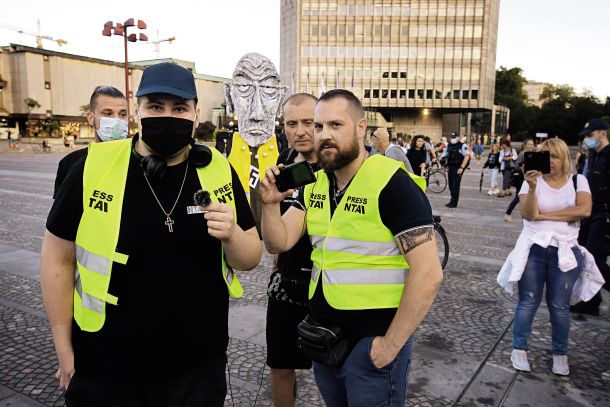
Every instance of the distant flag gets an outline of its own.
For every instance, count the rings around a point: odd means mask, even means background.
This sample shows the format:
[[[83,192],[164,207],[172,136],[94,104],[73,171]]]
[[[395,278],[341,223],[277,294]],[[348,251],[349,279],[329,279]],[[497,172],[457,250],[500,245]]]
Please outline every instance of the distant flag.
[[[306,93],[312,94],[310,83],[309,76],[309,72],[307,72],[306,83]]]
[[[326,88],[324,74],[322,71],[320,76],[319,91],[319,96],[322,96],[325,92],[326,94]]]

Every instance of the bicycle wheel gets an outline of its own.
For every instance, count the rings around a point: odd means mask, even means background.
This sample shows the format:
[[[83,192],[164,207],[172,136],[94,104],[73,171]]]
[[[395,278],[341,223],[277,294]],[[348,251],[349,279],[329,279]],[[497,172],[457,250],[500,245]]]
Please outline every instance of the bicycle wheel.
[[[447,237],[443,227],[439,224],[435,222],[434,224],[436,243],[442,269],[444,269],[447,263],[449,256],[449,245]]]
[[[445,175],[439,170],[435,170],[430,173],[428,181],[428,188],[431,192],[436,193],[441,193],[446,189],[447,185],[447,180]]]

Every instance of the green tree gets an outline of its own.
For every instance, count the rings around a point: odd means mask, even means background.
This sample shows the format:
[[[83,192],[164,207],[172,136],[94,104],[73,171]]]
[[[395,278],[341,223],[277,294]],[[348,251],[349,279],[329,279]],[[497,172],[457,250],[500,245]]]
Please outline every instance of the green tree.
[[[516,67],[508,69],[502,66],[496,71],[495,99],[494,103],[498,105],[502,105],[507,107],[512,110],[520,106],[524,106],[527,98],[527,93],[524,89],[524,85],[527,83],[527,79],[523,75],[523,69]]]
[[[29,115],[31,111],[33,109],[35,109],[41,107],[41,106],[38,101],[30,97],[24,99],[24,103],[27,109],[28,113]]]
[[[564,84],[562,85],[549,85],[544,88],[540,98],[543,100],[559,100],[565,103],[569,103],[572,98],[575,97],[575,93],[574,88],[568,85]]]

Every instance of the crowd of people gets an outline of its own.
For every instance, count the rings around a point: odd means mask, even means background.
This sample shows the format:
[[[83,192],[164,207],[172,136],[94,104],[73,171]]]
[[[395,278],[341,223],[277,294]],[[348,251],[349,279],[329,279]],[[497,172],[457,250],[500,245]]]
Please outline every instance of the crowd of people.
[[[415,331],[431,307],[443,279],[434,234],[432,210],[425,193],[425,169],[435,161],[447,163],[451,198],[446,207],[457,208],[462,175],[472,159],[480,161],[490,140],[486,135],[475,138],[473,147],[455,133],[435,146],[426,136],[394,137],[385,129],[377,129],[366,144],[367,124],[361,101],[347,90],[335,89],[317,98],[308,94],[291,95],[282,105],[287,145],[261,175],[252,169],[276,144],[252,147],[232,137],[232,148],[225,155],[194,140],[199,123],[198,96],[192,72],[169,62],[145,68],[136,96],[137,135],[128,138],[126,97],[112,86],[97,87],[92,94],[87,119],[96,130],[96,140],[89,148],[71,153],[61,161],[41,252],[41,281],[43,297],[60,365],[56,375],[68,406],[152,405],[223,406],[227,390],[225,368],[227,361],[229,300],[243,295],[238,270],[251,270],[261,262],[262,242],[275,259],[269,274],[266,337],[274,405],[294,407],[297,387],[296,370],[313,368],[316,383],[327,407],[404,406]],[[508,140],[494,140],[484,166],[492,173],[489,195],[510,196],[513,185],[519,189],[507,212],[507,220],[518,201],[525,221],[522,234],[498,277],[500,285],[519,295],[513,332],[513,367],[528,372],[527,339],[546,284],[553,333],[553,373],[568,375],[567,345],[570,301],[595,299],[603,282],[600,271],[608,235],[608,154],[607,125],[593,120],[583,131],[588,149],[581,175],[573,177],[568,148],[561,140],[548,140],[537,148],[551,153],[551,173],[522,172],[523,153],[534,148],[528,139],[519,155]],[[233,107],[257,129],[265,119],[256,80],[240,78],[226,87]],[[278,187],[285,167],[302,163],[317,175],[315,182],[285,190]],[[245,169],[256,175],[257,184],[242,178],[230,157],[252,155]],[[266,85],[269,99],[274,101],[280,88]],[[253,211],[260,209],[260,226]],[[251,132],[267,143],[260,131]],[[583,301],[578,307],[595,306]],[[502,190],[497,180],[502,171]]]

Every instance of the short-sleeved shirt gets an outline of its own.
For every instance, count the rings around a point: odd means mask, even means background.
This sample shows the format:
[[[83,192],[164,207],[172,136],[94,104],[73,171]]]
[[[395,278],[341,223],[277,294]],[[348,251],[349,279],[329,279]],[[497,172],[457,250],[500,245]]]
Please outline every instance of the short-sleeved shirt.
[[[542,175],[537,178],[536,197],[538,208],[541,213],[555,212],[567,208],[576,204],[576,192],[584,192],[591,193],[587,179],[581,175],[575,175],[577,179],[576,191],[571,176],[562,188],[556,189],[547,184]],[[533,230],[534,232],[549,231],[568,236],[578,237],[579,228],[576,223],[564,221],[530,221],[523,219],[524,227]],[[527,195],[529,190],[529,184],[524,181],[518,195]]]
[[[407,171],[413,172],[412,166],[409,160],[405,154],[402,150],[400,146],[392,144],[390,144],[386,150],[384,155],[389,158],[391,158],[398,161],[402,161],[405,165]]]
[[[75,164],[84,157],[86,157],[88,152],[88,148],[83,148],[72,152],[68,154],[60,160],[56,176],[53,197],[54,200],[57,197],[58,191],[73,165]]]
[[[390,178],[387,184],[382,190],[379,197],[379,209],[382,222],[391,232],[395,236],[423,226],[433,226],[432,210],[429,201],[424,193],[404,170],[400,169]],[[314,297],[310,300],[310,307],[312,318],[319,323],[340,326],[345,330],[349,339],[353,343],[365,336],[379,336],[385,334],[396,313],[396,308],[361,310],[339,310],[331,307],[324,297],[322,290],[323,281],[319,279]],[[305,206],[302,188],[293,207],[303,210]],[[330,175],[329,197],[334,195],[334,177]],[[330,205],[332,215],[336,207],[335,202],[331,198]],[[342,195],[336,197],[337,204],[341,201]]]
[[[228,291],[221,272],[221,245],[219,240],[209,235],[203,214],[188,215],[186,206],[194,205],[193,196],[201,187],[194,165],[190,163],[183,188],[171,217],[174,221],[172,234],[165,224],[166,218],[145,180],[137,159],[132,154],[128,170],[117,251],[130,256],[126,265],[113,263],[109,293],[118,297],[118,306],[107,304],[105,325],[97,332],[84,332],[73,321],[72,338],[75,355],[75,370],[84,376],[108,380],[121,380],[164,375],[204,365],[208,361],[224,359],[228,340]],[[81,160],[74,165],[60,188],[47,220],[47,229],[54,235],[66,240],[75,240],[83,209],[83,175],[85,160]],[[169,167],[161,181],[151,183],[164,209],[168,212],[176,200],[186,169],[186,162]],[[232,169],[232,184],[235,198],[237,223],[244,231],[254,227],[255,223],[243,189],[236,174]]]

